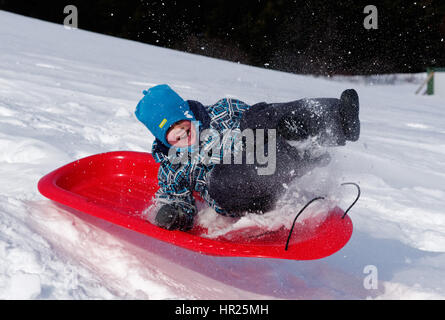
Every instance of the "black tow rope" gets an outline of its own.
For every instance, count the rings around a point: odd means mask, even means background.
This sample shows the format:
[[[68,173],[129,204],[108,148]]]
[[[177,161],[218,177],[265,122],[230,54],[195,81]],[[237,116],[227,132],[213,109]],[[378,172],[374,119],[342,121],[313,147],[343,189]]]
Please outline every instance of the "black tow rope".
[[[288,249],[289,244],[293,231],[296,222],[298,218],[309,205],[315,201],[325,199],[325,197],[318,197],[314,198],[308,202],[306,204],[298,213],[294,219],[293,223],[288,236],[285,247],[285,251],[289,250]],[[356,199],[353,202],[344,213],[341,219],[343,219],[350,210],[356,203],[359,199],[361,194],[361,191],[359,185],[355,183],[351,182],[346,182],[348,183],[343,183],[340,185],[353,185],[357,188],[358,192]]]
[[[300,215],[311,203],[321,199],[326,199],[323,197],[316,197],[309,201],[298,213],[294,219],[293,223],[288,236],[285,248],[286,252],[288,249],[288,247],[291,237],[295,224],[295,223],[297,219]]]
[[[358,184],[351,182],[346,182],[348,183],[343,183],[340,185],[354,185],[357,189],[358,193],[356,198],[353,202],[344,213],[342,217],[343,220],[344,218],[349,211],[356,203],[359,199],[361,194],[361,190]]]

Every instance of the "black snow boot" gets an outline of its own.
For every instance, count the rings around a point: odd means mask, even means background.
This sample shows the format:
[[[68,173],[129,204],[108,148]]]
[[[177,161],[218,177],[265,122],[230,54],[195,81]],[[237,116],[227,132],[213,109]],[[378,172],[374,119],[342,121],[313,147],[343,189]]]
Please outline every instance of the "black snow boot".
[[[359,100],[357,92],[353,89],[348,89],[343,92],[340,99],[340,110],[339,110],[342,123],[342,127],[347,141],[358,141],[360,134],[359,108]]]

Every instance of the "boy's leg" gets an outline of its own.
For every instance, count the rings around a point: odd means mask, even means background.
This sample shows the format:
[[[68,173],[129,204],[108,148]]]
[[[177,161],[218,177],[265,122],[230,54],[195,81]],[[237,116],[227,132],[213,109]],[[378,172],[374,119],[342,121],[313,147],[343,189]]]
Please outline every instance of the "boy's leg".
[[[238,164],[219,164],[214,167],[209,176],[207,184],[210,197],[221,207],[231,214],[242,214],[248,212],[265,212],[271,209],[275,202],[273,195],[268,187],[264,185],[261,181],[257,181],[257,174],[252,165]]]
[[[317,166],[324,165],[330,160],[328,155],[325,154],[315,159],[310,158],[306,155],[300,155],[296,149],[287,144],[283,138],[279,137],[277,139],[276,164],[275,171],[267,175],[259,175],[257,170],[258,164],[219,164],[214,167],[209,175],[207,183],[210,197],[220,206],[230,213],[235,213],[239,214],[247,212],[265,212],[271,210],[274,206],[276,201],[285,191],[284,185],[289,183],[295,178],[300,177]],[[268,150],[267,144],[264,149]]]
[[[356,141],[359,135],[358,104],[358,97],[355,90],[346,90],[342,95],[341,99],[328,98],[314,99],[305,99],[284,103],[277,103],[273,104],[261,103],[254,105],[244,115],[240,125],[240,130],[251,129],[277,129],[276,150],[276,169],[271,175],[258,175],[257,168],[259,164],[217,164],[209,176],[208,183],[209,195],[222,207],[232,213],[242,213],[252,211],[267,211],[271,209],[280,195],[284,192],[284,184],[290,183],[294,178],[299,177],[316,167],[325,165],[330,161],[328,153],[313,159],[310,153],[303,150],[297,150],[285,141],[288,140],[301,140],[311,136],[319,136],[321,144],[328,145],[344,145],[346,140]],[[288,126],[288,121],[298,121],[297,126]],[[266,145],[263,150],[269,150]]]
[[[357,141],[360,131],[360,124],[358,116],[359,112],[359,105],[358,96],[355,90],[350,89],[343,92],[340,99],[332,98],[303,99],[285,103],[272,103],[274,104],[261,103],[254,105],[245,114],[241,122],[241,131],[247,128],[254,129],[277,129],[277,134],[288,140],[303,140],[311,136],[317,136],[318,140],[320,144],[329,146],[344,145],[346,141]]]

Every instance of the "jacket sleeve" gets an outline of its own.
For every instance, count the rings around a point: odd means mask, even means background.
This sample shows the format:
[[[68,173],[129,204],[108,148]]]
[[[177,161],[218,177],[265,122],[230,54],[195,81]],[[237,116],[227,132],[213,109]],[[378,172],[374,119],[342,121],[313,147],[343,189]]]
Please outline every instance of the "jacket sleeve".
[[[191,186],[191,163],[181,164],[172,164],[168,157],[162,149],[164,146],[158,141],[154,141],[152,148],[152,154],[156,162],[160,163],[158,174],[158,182],[159,188],[155,195],[155,204],[158,209],[164,204],[170,204],[179,209],[192,216],[196,215],[196,208]]]
[[[243,102],[237,99],[227,98],[221,99],[211,106],[207,107],[211,116],[213,122],[216,123],[219,130],[230,129],[237,128],[245,112],[249,110],[250,106]]]

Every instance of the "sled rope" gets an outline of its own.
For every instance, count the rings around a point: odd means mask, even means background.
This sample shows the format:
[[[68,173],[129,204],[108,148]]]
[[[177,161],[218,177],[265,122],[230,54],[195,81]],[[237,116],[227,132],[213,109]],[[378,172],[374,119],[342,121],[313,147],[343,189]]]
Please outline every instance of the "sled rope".
[[[355,183],[351,182],[341,183],[342,187],[344,185],[354,185],[357,189],[358,193],[356,199],[354,201],[348,208],[344,213],[341,219],[345,219],[344,218],[349,211],[356,203],[359,199],[361,194],[361,191],[359,185]]]
[[[297,219],[308,206],[315,201],[325,199],[325,197],[316,197],[309,201],[298,213],[294,219],[293,223],[288,236],[285,247],[285,251],[289,250],[288,249],[289,244],[293,231],[295,224]],[[344,218],[350,210],[356,203],[359,199],[361,194],[361,190],[358,184],[356,183],[351,182],[341,183],[342,187],[344,185],[354,185],[357,189],[358,193],[356,198],[350,206],[345,211],[341,219],[345,219]]]
[[[316,197],[309,201],[298,213],[294,219],[293,223],[291,228],[286,242],[285,251],[289,250],[288,249],[289,244],[293,231],[295,224],[297,219],[306,208],[312,203],[318,200],[325,199],[325,197]]]

